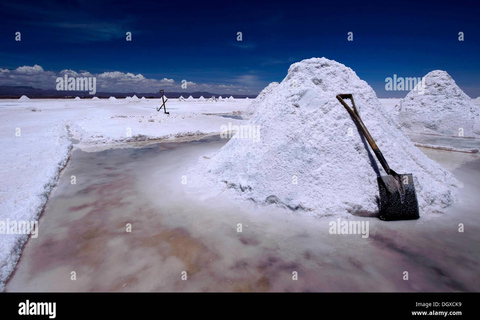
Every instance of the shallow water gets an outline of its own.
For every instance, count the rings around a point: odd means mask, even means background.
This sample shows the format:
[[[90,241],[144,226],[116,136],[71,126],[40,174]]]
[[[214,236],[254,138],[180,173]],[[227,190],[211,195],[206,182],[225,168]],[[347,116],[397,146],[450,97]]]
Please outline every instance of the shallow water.
[[[478,248],[480,237],[480,216],[478,212],[480,184],[480,161],[478,156],[452,160],[449,152],[429,150],[427,154],[438,161],[458,162],[453,174],[465,184],[463,202],[450,207],[444,214],[431,215],[415,221],[384,222],[376,218],[352,217],[369,223],[369,238],[362,238],[360,234],[341,235],[329,234],[329,223],[337,217],[315,218],[273,206],[257,206],[251,203],[230,201],[221,195],[206,200],[186,188],[189,182],[188,169],[198,158],[221,148],[226,141],[214,137],[200,141],[183,143],[159,143],[140,148],[114,149],[91,153],[76,150],[48,202],[39,224],[39,237],[28,241],[16,270],[6,287],[6,291],[479,291],[480,254]],[[465,233],[458,232],[458,223],[464,223]],[[126,232],[130,223],[132,232]],[[77,280],[71,280],[73,271]],[[406,270],[409,280],[404,280]],[[73,175],[77,184],[72,184]]]
[[[434,135],[430,135],[418,134],[410,133],[409,136],[412,141],[423,144],[427,144],[439,146],[443,146],[464,149],[480,149],[480,143],[479,139],[471,138],[458,137],[454,137]]]

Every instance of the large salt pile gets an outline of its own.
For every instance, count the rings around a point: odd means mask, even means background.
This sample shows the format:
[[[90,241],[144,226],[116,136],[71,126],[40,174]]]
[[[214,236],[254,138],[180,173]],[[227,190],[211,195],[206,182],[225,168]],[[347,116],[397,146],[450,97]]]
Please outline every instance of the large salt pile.
[[[267,96],[272,92],[275,87],[279,85],[279,83],[277,82],[272,82],[259,93],[258,95],[250,104],[245,110],[244,113],[247,117],[253,115],[253,114],[258,107],[262,105],[263,101],[265,98]]]
[[[21,101],[28,101],[31,99],[26,96],[27,95],[22,95],[18,100]]]
[[[228,101],[233,101],[236,99],[232,96],[231,95],[228,99]]]
[[[202,96],[201,95],[198,99],[199,102],[204,102],[206,99]]]
[[[216,102],[216,100],[215,96],[211,96],[211,97],[207,99],[207,102]]]
[[[185,101],[185,98],[182,96],[181,95],[178,99],[178,101]]]
[[[337,62],[323,58],[312,58],[291,65],[285,79],[266,95],[259,109],[245,126],[218,152],[209,160],[203,160],[205,176],[218,187],[218,193],[230,188],[241,197],[260,203],[276,203],[294,209],[309,211],[316,215],[326,215],[355,213],[378,212],[377,198],[379,194],[376,175],[385,175],[381,165],[372,161],[368,145],[362,138],[349,114],[336,98],[338,93],[352,93],[361,116],[390,165],[397,173],[413,173],[421,213],[440,211],[455,199],[457,183],[453,175],[425,156],[398,127],[382,106],[372,88],[351,69]]]
[[[131,101],[138,101],[139,99],[135,94],[131,99]]]
[[[194,101],[194,98],[190,95],[187,99],[187,101]]]
[[[479,110],[472,101],[472,99],[463,92],[447,72],[439,70],[429,72],[425,77],[425,86],[424,90],[412,90],[396,107],[398,115],[397,119],[400,124],[407,132],[440,134],[440,135],[472,137],[480,134],[479,128],[475,128],[475,122],[480,120]]]

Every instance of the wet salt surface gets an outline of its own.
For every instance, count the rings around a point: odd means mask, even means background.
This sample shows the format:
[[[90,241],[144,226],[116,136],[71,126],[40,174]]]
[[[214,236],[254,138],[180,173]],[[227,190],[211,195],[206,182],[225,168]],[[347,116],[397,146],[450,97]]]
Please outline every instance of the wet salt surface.
[[[418,143],[434,145],[465,149],[480,149],[480,143],[479,139],[472,138],[458,137],[454,137],[435,135],[418,134],[414,133],[410,133],[408,134],[412,141]]]
[[[359,235],[335,235],[329,233],[329,223],[337,217],[315,218],[273,206],[257,206],[251,203],[232,202],[224,197],[202,200],[201,192],[192,192],[181,182],[188,182],[187,168],[200,157],[221,148],[227,141],[209,138],[201,142],[153,144],[139,149],[114,149],[93,153],[75,151],[56,188],[51,195],[39,224],[39,237],[28,241],[16,270],[7,285],[6,291],[479,291],[480,237],[479,193],[480,189],[480,156],[425,149],[425,154],[450,168],[457,178],[464,183],[463,201],[440,213],[412,221],[383,222],[378,219],[352,216],[351,220],[369,221],[369,238],[363,238]],[[458,223],[463,223],[465,231],[458,233]],[[72,271],[76,272],[76,281],[71,280]],[[408,272],[408,281],[403,280],[404,271]],[[187,280],[182,280],[183,271],[187,271]],[[127,224],[131,224],[131,233],[126,232]],[[72,176],[76,176],[76,184],[71,184]],[[293,280],[296,271],[299,280]],[[237,232],[240,223],[243,231]]]

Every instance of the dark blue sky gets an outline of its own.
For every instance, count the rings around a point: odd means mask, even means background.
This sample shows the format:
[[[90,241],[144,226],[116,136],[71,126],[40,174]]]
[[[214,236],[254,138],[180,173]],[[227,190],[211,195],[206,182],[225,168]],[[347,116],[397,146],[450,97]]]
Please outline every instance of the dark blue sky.
[[[395,96],[402,97],[408,92],[385,92],[385,78],[393,76],[420,77],[435,69],[446,70],[467,94],[473,97],[480,96],[480,5],[473,1],[305,1],[271,2],[225,1],[218,3],[199,1],[39,1],[11,1],[0,4],[0,19],[2,26],[0,37],[0,68],[13,70],[18,67],[39,65],[46,71],[60,72],[65,69],[78,71],[85,70],[93,74],[117,71],[142,75],[148,79],[173,79],[179,91],[181,79],[206,85],[201,88],[217,91],[230,86],[230,90],[256,94],[271,81],[282,81],[291,63],[307,58],[324,56],[349,66],[375,89],[379,97]],[[22,42],[14,41],[16,31],[22,32]],[[348,31],[354,32],[354,42],[347,42]],[[465,42],[457,41],[460,30],[465,33]],[[125,41],[126,31],[132,32],[132,42]],[[243,32],[243,42],[236,41],[238,31]]]

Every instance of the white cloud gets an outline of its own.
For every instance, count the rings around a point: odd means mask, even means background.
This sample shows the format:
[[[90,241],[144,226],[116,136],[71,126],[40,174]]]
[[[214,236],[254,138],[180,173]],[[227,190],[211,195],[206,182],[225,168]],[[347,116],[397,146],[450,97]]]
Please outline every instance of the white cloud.
[[[31,67],[29,66],[25,66],[19,67],[16,69],[15,70],[16,73],[21,74],[28,74],[26,75],[35,74],[39,74],[44,72],[43,68],[42,67],[38,65],[35,65]]]
[[[85,70],[77,71],[69,69],[64,69],[59,72],[46,71],[40,65],[24,66],[11,70],[0,68],[0,85],[19,86],[29,86],[42,89],[56,89],[56,78],[66,76],[71,77],[97,77],[97,85],[102,91],[111,92],[125,92],[154,93],[160,90],[179,92],[206,91],[218,94],[233,94],[241,92],[251,92],[252,90],[248,86],[259,82],[258,78],[253,75],[247,75],[229,79],[234,82],[231,84],[221,84],[199,83],[191,81],[187,81],[187,89],[182,88],[182,79],[175,80],[170,78],[165,77],[160,79],[147,78],[141,74],[136,74],[128,72],[114,71],[109,71],[97,74],[93,74]]]

